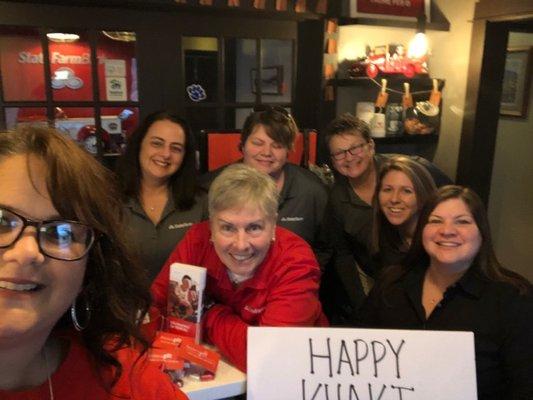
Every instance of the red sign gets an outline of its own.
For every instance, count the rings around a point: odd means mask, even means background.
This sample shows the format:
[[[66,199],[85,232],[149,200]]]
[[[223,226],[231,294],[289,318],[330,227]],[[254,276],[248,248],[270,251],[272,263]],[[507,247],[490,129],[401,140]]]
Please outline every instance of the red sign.
[[[415,17],[421,16],[424,13],[426,0],[351,0],[356,2],[356,8],[355,12],[358,14],[362,13],[386,15],[390,16]]]
[[[0,35],[0,70],[2,77],[4,100],[9,101],[42,101],[46,99],[44,77],[44,58],[40,38],[36,36]],[[63,43],[49,42],[50,69],[52,74],[51,79],[54,101],[93,101],[91,51],[89,44],[85,40],[72,43]],[[106,96],[106,76],[105,60],[122,60],[124,64],[124,70],[121,76],[125,78],[126,94],[132,95],[135,78],[133,74],[135,59],[135,47],[131,45],[126,46],[119,42],[103,39],[97,48],[98,66],[98,77],[101,100],[109,100]],[[129,96],[128,100],[135,100]],[[69,117],[74,116],[69,113]]]

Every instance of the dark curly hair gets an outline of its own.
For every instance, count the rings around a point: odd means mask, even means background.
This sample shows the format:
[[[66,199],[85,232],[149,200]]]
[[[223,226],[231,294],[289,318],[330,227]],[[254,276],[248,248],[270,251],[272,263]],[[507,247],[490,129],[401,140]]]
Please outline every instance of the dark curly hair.
[[[114,366],[114,384],[122,372],[121,364],[113,355],[114,351],[126,346],[136,345],[143,353],[148,347],[148,343],[141,333],[139,323],[147,312],[151,302],[148,282],[142,269],[131,259],[128,247],[124,242],[125,235],[120,222],[122,206],[114,175],[72,141],[51,128],[25,127],[15,130],[0,133],[0,159],[16,155],[27,155],[40,158],[46,165],[46,183],[53,205],[63,218],[79,221],[92,227],[97,233],[97,241],[88,254],[84,279],[80,296],[84,298],[93,310],[88,325],[81,333],[82,342],[99,367]],[[70,313],[66,312],[57,323],[53,330],[60,330],[72,325]]]
[[[329,147],[330,140],[333,136],[345,134],[356,135],[360,136],[368,143],[372,141],[369,125],[364,121],[356,117],[349,113],[345,113],[331,121],[326,127],[324,140],[326,145]]]
[[[169,184],[176,207],[181,210],[189,210],[195,203],[195,196],[199,190],[196,184],[197,171],[196,164],[196,143],[195,138],[186,120],[175,114],[165,111],[160,111],[149,114],[133,133],[128,140],[126,150],[124,154],[118,161],[116,171],[119,177],[122,192],[125,198],[132,198],[139,199],[142,175],[139,157],[142,143],[150,127],[157,121],[169,121],[179,125],[183,129],[185,136],[185,153],[181,166],[169,179]]]

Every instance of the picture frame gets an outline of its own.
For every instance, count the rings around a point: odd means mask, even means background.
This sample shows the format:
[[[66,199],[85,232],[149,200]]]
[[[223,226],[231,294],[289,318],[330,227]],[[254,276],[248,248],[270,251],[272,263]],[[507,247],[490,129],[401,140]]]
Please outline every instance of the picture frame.
[[[398,3],[382,2],[378,2],[371,0],[350,0],[349,5],[350,13],[350,17],[355,18],[371,18],[405,21],[416,21],[417,17],[423,14],[427,17],[427,21],[431,21],[431,0],[412,0]]]
[[[508,48],[506,58],[500,105],[500,115],[519,118],[526,118],[528,109],[529,92],[531,84],[532,61],[533,55],[533,47],[521,47],[517,48]]]
[[[261,71],[261,87],[260,85],[262,95],[283,95],[283,67],[284,66],[280,65],[273,66],[263,67]],[[257,68],[253,68],[250,70],[251,90],[253,94],[257,94],[258,83]]]

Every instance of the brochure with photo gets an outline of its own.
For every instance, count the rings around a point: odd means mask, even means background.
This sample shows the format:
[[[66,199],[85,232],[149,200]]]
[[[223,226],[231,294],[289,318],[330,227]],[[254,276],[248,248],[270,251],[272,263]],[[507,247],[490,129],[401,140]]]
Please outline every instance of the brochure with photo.
[[[200,323],[202,315],[203,303],[203,298],[206,282],[206,269],[202,267],[178,263],[175,263],[170,266],[170,277],[167,308],[167,330],[182,336],[194,338],[197,343],[200,343],[201,328]]]

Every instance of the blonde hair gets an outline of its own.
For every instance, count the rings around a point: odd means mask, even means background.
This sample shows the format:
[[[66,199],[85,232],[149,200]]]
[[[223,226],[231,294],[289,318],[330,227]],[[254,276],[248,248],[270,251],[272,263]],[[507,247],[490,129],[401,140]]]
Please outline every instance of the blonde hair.
[[[271,177],[251,167],[239,163],[226,167],[223,171],[212,183],[208,195],[208,206],[209,216],[212,217],[215,213],[236,207],[240,207],[250,204],[256,206],[269,218],[276,220],[278,207],[278,192],[275,183]]]

